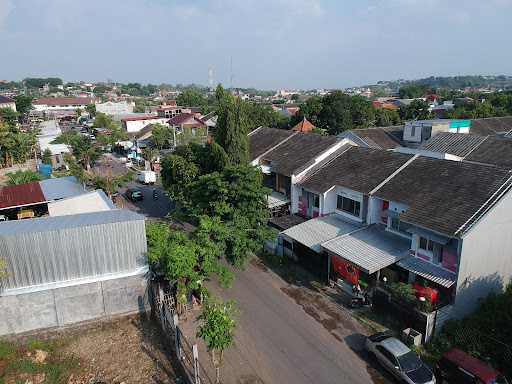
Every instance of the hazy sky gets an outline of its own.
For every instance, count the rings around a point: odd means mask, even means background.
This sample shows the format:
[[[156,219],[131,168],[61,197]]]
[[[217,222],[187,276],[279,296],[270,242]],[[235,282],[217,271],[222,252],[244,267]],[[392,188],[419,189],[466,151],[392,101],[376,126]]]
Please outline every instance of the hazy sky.
[[[70,80],[103,81],[107,79],[124,82],[163,83],[208,83],[208,67],[214,67],[215,81],[230,86],[230,57],[233,62],[234,86],[254,86],[260,88],[335,88],[401,78],[415,78],[433,75],[482,74],[512,74],[512,39],[510,29],[512,17],[512,0],[0,0],[0,79],[19,80],[25,77],[55,76]]]

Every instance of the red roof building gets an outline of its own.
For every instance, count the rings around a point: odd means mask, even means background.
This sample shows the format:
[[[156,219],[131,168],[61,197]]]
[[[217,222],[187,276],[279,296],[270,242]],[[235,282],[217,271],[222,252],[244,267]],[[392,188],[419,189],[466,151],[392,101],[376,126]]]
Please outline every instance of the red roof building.
[[[39,182],[33,182],[28,184],[0,187],[0,209],[4,209],[39,204],[45,203],[46,201]]]
[[[305,133],[310,132],[316,127],[304,117],[303,120],[296,125],[291,129],[292,131],[303,132]]]

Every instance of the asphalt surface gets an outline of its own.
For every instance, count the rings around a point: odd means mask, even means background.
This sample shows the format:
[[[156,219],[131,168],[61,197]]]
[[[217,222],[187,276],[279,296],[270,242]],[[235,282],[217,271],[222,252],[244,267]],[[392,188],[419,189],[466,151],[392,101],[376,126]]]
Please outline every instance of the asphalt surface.
[[[144,215],[149,219],[154,218],[156,219],[165,217],[170,211],[174,209],[175,205],[164,193],[163,187],[156,185],[153,186],[149,185],[145,185],[136,181],[128,183],[126,187],[120,189],[120,193],[121,199],[118,199],[118,205],[122,205],[122,207],[132,210]],[[128,188],[136,188],[142,191],[144,198],[142,201],[133,202],[125,198],[124,194]],[[158,199],[153,199],[153,190],[156,189],[158,194]]]
[[[381,369],[365,352],[363,347],[365,339],[361,325],[346,313],[338,312],[327,305],[318,305],[318,297],[307,292],[307,288],[290,285],[259,263],[252,263],[243,271],[237,272],[233,287],[227,290],[222,290],[212,283],[210,289],[225,300],[235,300],[239,313],[237,317],[238,324],[234,346],[226,351],[223,369],[223,384],[252,383],[292,383],[296,384],[317,383],[350,383],[355,384],[390,383],[389,378],[381,375]]]

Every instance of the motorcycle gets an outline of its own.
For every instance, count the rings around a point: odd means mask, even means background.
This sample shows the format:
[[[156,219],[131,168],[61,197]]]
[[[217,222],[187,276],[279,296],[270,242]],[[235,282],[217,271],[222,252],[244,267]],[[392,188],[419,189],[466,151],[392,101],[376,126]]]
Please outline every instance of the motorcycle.
[[[371,307],[372,303],[367,293],[363,296],[360,296],[352,297],[350,303],[350,307],[353,308]]]
[[[158,199],[158,192],[157,190],[153,190],[153,198],[154,200]]]

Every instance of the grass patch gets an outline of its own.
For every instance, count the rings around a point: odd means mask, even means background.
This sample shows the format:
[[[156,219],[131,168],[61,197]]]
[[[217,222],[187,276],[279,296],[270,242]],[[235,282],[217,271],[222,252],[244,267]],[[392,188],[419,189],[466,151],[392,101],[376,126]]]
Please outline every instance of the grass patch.
[[[44,374],[44,384],[65,384],[72,373],[77,371],[80,365],[78,359],[74,357],[66,357],[60,354],[60,350],[65,344],[65,340],[46,340],[30,339],[26,343],[22,344],[11,343],[6,341],[0,341],[0,366],[4,367],[0,372],[0,384],[4,384],[7,382],[21,383],[23,384],[34,375],[39,375]],[[34,361],[35,351],[40,350],[47,352],[48,355],[44,363],[38,363]]]
[[[16,354],[16,347],[14,344],[4,340],[0,340],[0,360],[6,360],[12,357]]]

